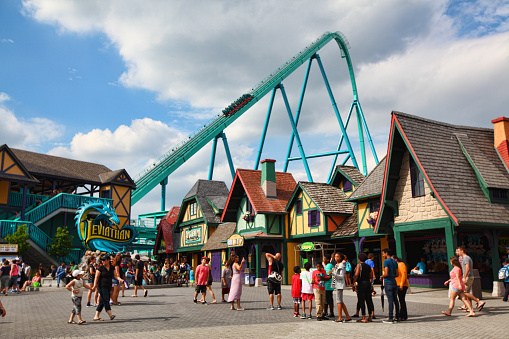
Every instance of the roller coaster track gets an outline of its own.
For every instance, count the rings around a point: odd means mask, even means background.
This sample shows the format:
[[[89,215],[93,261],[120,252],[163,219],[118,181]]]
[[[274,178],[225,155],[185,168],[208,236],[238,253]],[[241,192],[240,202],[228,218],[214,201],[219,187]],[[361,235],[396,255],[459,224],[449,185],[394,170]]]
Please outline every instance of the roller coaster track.
[[[346,59],[350,75],[354,99],[354,103],[358,101],[357,91],[352,64],[348,50],[348,42],[342,33],[338,31],[333,33],[327,32],[322,35],[291,58],[247,92],[253,98],[234,113],[230,115],[219,114],[214,118],[187,138],[174,147],[134,177],[136,188],[132,193],[131,202],[133,205],[164,180],[203,147],[217,136],[252,106],[265,96],[269,92],[275,88],[305,62],[314,57],[317,52],[332,40],[336,41],[340,49],[342,57]]]

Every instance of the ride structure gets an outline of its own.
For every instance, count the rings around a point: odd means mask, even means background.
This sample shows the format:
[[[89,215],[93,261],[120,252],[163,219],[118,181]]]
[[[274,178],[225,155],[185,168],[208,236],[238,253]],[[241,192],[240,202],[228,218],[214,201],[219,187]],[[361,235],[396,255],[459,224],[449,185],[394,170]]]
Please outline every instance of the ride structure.
[[[165,188],[168,176],[208,143],[213,140],[209,174],[209,181],[212,178],[218,139],[222,138],[230,169],[233,179],[235,170],[224,130],[271,91],[271,96],[254,168],[258,169],[277,90],[281,92],[292,130],[284,167],[284,172],[288,171],[288,166],[291,161],[302,160],[309,182],[313,181],[307,159],[328,156],[333,156],[328,182],[330,182],[339,156],[344,155],[343,165],[350,159],[354,166],[359,169],[358,162],[347,131],[352,115],[356,116],[360,145],[362,164],[362,172],[367,175],[365,136],[377,165],[378,159],[360,103],[351,60],[348,50],[348,42],[345,36],[339,31],[334,33],[326,32],[291,58],[243,95],[193,134],[163,155],[152,164],[135,176],[136,189],[132,191],[131,203],[134,204],[159,184],[162,185],[161,210],[165,210]],[[297,127],[301,113],[311,67],[313,60],[317,62],[339,126],[341,134],[337,147],[333,151],[317,154],[306,155]],[[318,52],[333,39],[338,44],[342,58],[346,60],[349,72],[353,95],[346,121],[344,123],[338,108]],[[282,82],[304,63],[308,63],[295,116],[292,111]],[[294,141],[298,146],[299,156],[291,157]]]

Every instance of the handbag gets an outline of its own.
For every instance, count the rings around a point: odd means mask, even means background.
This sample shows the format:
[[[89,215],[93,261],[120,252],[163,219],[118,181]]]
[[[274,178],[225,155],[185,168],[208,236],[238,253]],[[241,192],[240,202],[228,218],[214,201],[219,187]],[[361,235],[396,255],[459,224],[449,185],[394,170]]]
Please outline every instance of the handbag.
[[[280,284],[282,279],[282,278],[281,274],[275,271],[271,271],[271,272],[267,278],[268,280],[269,281],[273,283]],[[277,261],[273,261],[278,264],[277,265],[277,266],[279,270],[279,264]]]

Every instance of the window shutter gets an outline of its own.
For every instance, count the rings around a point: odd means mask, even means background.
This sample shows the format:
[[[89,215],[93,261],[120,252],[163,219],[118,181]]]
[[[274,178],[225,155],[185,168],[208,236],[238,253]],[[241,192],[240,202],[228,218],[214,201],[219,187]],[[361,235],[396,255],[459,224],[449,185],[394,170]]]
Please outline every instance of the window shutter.
[[[308,211],[308,227],[311,227],[312,225],[312,212],[314,211]]]
[[[320,220],[321,222],[320,214],[319,210],[315,210],[316,220],[316,226],[320,226]]]

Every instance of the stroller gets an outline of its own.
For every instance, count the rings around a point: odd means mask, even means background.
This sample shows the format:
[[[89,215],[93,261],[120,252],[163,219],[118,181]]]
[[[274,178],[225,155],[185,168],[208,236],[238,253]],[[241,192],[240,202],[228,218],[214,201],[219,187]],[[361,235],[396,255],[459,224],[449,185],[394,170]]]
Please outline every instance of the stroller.
[[[181,265],[180,267],[179,265],[179,270],[178,274],[177,285],[179,287],[184,285],[185,284],[187,288],[189,286],[189,282],[188,277],[187,268],[185,265]]]

